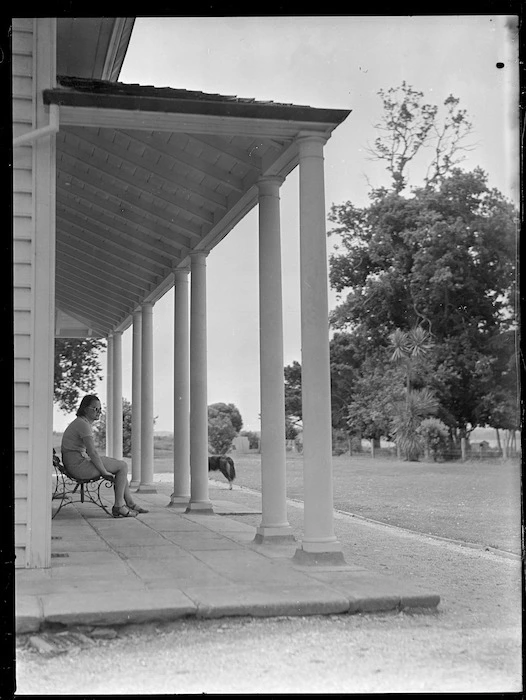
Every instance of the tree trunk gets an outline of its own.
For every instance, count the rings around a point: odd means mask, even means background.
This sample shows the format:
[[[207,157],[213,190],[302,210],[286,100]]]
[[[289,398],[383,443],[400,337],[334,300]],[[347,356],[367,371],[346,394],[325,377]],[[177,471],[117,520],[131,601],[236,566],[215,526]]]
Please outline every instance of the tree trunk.
[[[461,437],[461,458],[462,462],[466,462],[466,439],[465,437]]]
[[[504,437],[503,446],[503,459],[506,460],[510,457],[510,452],[511,432],[513,431],[507,430],[505,433]]]
[[[500,436],[499,430],[497,427],[496,430],[496,436],[498,448],[502,453],[502,451]]]
[[[375,439],[371,440],[371,457],[374,458],[375,456]]]

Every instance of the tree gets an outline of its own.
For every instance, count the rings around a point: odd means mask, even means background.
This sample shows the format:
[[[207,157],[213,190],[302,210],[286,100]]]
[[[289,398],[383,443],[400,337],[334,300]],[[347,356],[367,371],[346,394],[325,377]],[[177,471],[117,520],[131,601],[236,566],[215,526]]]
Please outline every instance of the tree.
[[[208,407],[208,415],[210,416],[212,412],[216,412],[230,418],[233,427],[237,435],[242,430],[243,429],[243,421],[240,413],[237,407],[231,403],[228,404],[220,402],[212,404]]]
[[[406,378],[406,397],[408,398],[412,389],[412,384],[417,365],[426,359],[432,347],[432,335],[420,326],[416,326],[407,332],[397,329],[388,337],[392,348],[391,362],[403,365]]]
[[[209,445],[214,454],[225,454],[231,449],[234,438],[238,435],[242,428],[243,424],[241,414],[234,404],[216,403],[208,406],[208,439]]]
[[[391,424],[393,434],[402,454],[407,461],[418,461],[419,457],[425,448],[425,440],[423,435],[417,431],[424,418],[428,417],[438,409],[438,402],[432,392],[426,388],[414,390],[394,406],[393,416]]]
[[[440,457],[444,455],[446,450],[448,435],[448,428],[443,422],[436,418],[433,417],[429,418],[424,418],[415,432],[423,438],[426,455],[430,457],[435,461]]]
[[[91,393],[95,390],[97,383],[102,377],[102,371],[99,359],[100,352],[106,348],[105,340],[91,339],[70,339],[56,338],[55,343],[54,374],[54,400],[63,413],[72,413],[77,409],[82,394]]]
[[[392,435],[391,422],[394,405],[403,398],[404,377],[398,368],[389,368],[378,358],[366,360],[361,375],[354,383],[352,397],[348,403],[347,428],[351,435],[371,441],[373,457],[375,444],[378,444],[381,438],[391,439]]]
[[[225,454],[231,449],[233,441],[237,434],[228,415],[217,412],[209,413],[208,422],[208,442],[213,454]]]
[[[443,104],[446,114],[440,118],[438,105],[423,104],[423,93],[415,90],[404,81],[401,86],[377,92],[383,102],[383,117],[375,126],[380,135],[375,139],[374,144],[368,151],[372,159],[385,161],[387,169],[391,176],[393,192],[400,193],[407,184],[407,167],[424,148],[432,148],[433,155],[425,180],[426,184],[434,183],[446,177],[453,167],[465,158],[465,153],[470,147],[462,143],[472,130],[472,124],[468,121],[466,111],[459,108],[459,99],[449,94]]]
[[[298,426],[302,421],[302,399],[301,376],[301,364],[294,360],[292,364],[284,368],[285,386],[285,413],[286,423]]]
[[[440,181],[414,190],[410,198],[395,192],[374,191],[369,206],[360,209],[349,203],[332,207],[330,218],[337,226],[328,233],[339,237],[339,245],[330,260],[330,285],[341,294],[348,293],[330,316],[333,327],[366,341],[370,348],[387,347],[389,336],[398,328],[403,333],[418,325],[432,333],[435,345],[428,358],[431,374],[429,385],[440,403],[440,417],[451,429],[460,431],[461,438],[477,425],[484,425],[489,412],[485,400],[490,385],[500,385],[499,374],[504,371],[498,360],[499,337],[510,332],[514,324],[516,229],[517,215],[512,205],[498,191],[488,189],[486,175],[479,169],[467,173],[455,169]]]
[[[122,447],[123,451],[123,456],[127,457],[131,457],[132,435],[132,403],[125,398],[122,399],[122,421],[123,443]],[[106,413],[104,410],[100,415],[99,419],[94,426],[94,434],[101,449],[104,449],[106,445],[106,428],[107,418]]]

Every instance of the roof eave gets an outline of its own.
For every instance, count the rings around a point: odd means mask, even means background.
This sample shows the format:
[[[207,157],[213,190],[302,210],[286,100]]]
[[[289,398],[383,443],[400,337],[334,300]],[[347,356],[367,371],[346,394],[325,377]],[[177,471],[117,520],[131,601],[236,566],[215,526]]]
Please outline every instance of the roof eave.
[[[92,107],[104,109],[193,114],[200,115],[267,119],[321,123],[340,124],[348,117],[351,111],[269,103],[270,104],[170,98],[133,95],[113,95],[59,88],[44,90],[44,103],[75,107]]]

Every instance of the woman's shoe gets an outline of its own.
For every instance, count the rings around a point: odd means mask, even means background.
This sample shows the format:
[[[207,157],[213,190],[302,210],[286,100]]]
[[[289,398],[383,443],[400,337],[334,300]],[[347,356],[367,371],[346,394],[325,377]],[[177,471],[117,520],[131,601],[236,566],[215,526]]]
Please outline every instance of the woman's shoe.
[[[114,518],[125,517],[136,517],[137,513],[128,507],[124,505],[125,506],[112,506],[112,515]]]
[[[149,511],[134,503],[128,505],[128,508],[132,509],[134,511],[139,514],[148,513]]]

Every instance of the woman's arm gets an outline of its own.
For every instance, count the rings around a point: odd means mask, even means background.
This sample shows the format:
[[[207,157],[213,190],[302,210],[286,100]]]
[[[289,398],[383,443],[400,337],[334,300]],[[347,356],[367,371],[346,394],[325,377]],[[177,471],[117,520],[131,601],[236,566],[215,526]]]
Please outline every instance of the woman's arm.
[[[104,477],[114,477],[114,475],[106,469],[99,455],[95,446],[94,440],[92,436],[83,436],[82,439],[86,448],[86,451],[90,459],[95,466]]]

